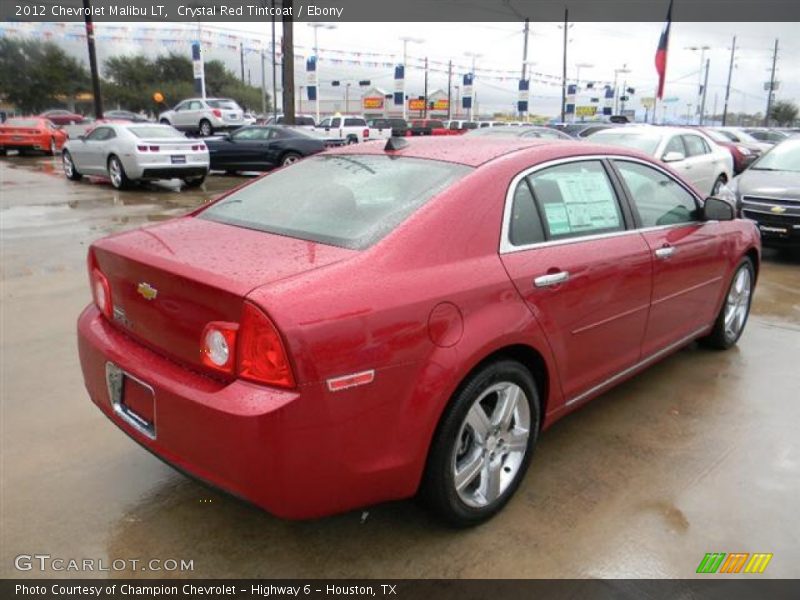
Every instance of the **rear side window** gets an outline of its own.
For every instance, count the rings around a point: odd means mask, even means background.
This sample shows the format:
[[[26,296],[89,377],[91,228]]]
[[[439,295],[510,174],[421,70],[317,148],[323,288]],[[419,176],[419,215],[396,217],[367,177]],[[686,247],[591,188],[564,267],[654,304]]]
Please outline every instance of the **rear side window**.
[[[534,196],[543,220],[547,239],[559,239],[612,232],[625,230],[625,226],[616,194],[603,166],[599,161],[581,161],[550,167],[538,172],[529,177]]]
[[[237,191],[200,213],[199,217],[228,224],[347,248],[362,249],[370,246],[388,234],[426,202],[473,170],[467,166],[437,161],[377,155],[329,155],[309,158],[265,177]]]
[[[344,127],[357,126],[366,126],[366,122],[364,119],[354,118],[345,118],[344,123]]]
[[[206,103],[212,108],[222,109],[227,110],[239,110],[240,108],[236,102],[232,100],[226,99],[215,99],[213,100],[206,100]]]
[[[615,165],[629,191],[634,205],[640,216],[642,227],[665,226],[693,222],[697,217],[697,207],[694,197],[675,180],[661,171],[638,163],[616,160]]]
[[[544,231],[527,178],[523,179],[517,186],[514,194],[509,229],[510,242],[517,247],[545,241]]]

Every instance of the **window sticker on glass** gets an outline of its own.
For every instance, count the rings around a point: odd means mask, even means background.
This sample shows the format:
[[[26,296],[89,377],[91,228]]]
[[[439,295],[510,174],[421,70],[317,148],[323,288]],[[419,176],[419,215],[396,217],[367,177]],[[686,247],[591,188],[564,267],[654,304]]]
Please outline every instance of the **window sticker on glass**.
[[[532,182],[536,196],[544,212],[550,234],[553,237],[622,229],[622,221],[615,194],[602,166],[598,163],[576,163],[552,168],[534,176]]]

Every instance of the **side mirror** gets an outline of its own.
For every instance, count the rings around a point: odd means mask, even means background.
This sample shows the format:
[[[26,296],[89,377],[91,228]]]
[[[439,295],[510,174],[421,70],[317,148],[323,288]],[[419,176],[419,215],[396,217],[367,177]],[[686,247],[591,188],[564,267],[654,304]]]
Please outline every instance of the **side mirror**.
[[[76,138],[83,142],[87,141],[86,140],[86,136],[84,135],[80,135]]]
[[[231,133],[227,132],[223,132],[218,135],[221,137],[221,138],[227,141],[231,141],[232,140],[232,136]]]
[[[667,163],[681,161],[686,158],[684,154],[676,151],[672,151],[667,153],[663,156],[662,160]]]
[[[735,218],[736,211],[734,205],[723,199],[711,196],[707,198],[704,203],[703,210],[703,216],[705,221],[729,221]]]

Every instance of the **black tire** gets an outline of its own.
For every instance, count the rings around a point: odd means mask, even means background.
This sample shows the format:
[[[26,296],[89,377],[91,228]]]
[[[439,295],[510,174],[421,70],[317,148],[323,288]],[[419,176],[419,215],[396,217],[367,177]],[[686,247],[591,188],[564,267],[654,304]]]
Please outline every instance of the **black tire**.
[[[722,187],[727,183],[727,178],[721,173],[717,178],[712,188],[711,195],[716,196],[719,192]]]
[[[429,452],[426,468],[420,490],[420,496],[437,515],[450,525],[457,527],[473,526],[482,523],[500,511],[514,494],[525,474],[531,459],[538,435],[540,423],[540,403],[534,379],[529,370],[516,361],[505,359],[487,364],[472,375],[462,384],[451,400],[440,421]],[[475,435],[465,450],[465,435],[469,434],[467,416],[483,397],[492,399],[487,395],[494,387],[510,384],[522,389],[528,412],[529,419],[527,443],[523,442],[524,452],[512,479],[493,501],[484,506],[471,506],[463,500],[456,488],[456,465],[461,451],[481,454],[485,465],[492,464],[486,460],[494,460],[494,452],[489,456],[489,441],[482,445]],[[496,432],[488,437],[492,439],[492,452],[496,448],[500,456],[503,442],[495,438]],[[501,470],[511,472],[503,456],[496,459]],[[484,478],[483,466],[471,480],[470,486]],[[497,394],[495,402],[500,402]]]
[[[4,148],[0,148],[0,156],[6,156],[7,154],[7,150]]]
[[[164,118],[159,121],[160,124],[165,125],[171,126],[171,124],[169,120]]]
[[[198,132],[201,137],[208,137],[213,135],[213,128],[209,120],[203,118],[199,123],[198,128]]]
[[[230,170],[230,169],[225,171],[225,174],[229,176],[234,176],[238,174],[238,171],[236,170]]]
[[[739,263],[732,276],[725,299],[711,331],[708,335],[698,340],[700,344],[706,347],[719,350],[727,350],[736,344],[743,332],[749,316],[755,280],[755,270],[752,260],[748,257],[743,257]],[[739,304],[744,310],[743,317],[740,317],[741,323],[733,329],[726,324],[726,316],[732,308],[732,296],[738,296]],[[747,273],[748,290],[746,299],[742,299],[741,295],[736,293],[735,287],[742,271]]]
[[[281,157],[281,166],[286,166],[293,163],[298,161],[298,160],[302,159],[302,155],[298,153],[294,152],[288,152]]]
[[[356,136],[351,135],[347,137],[347,145],[351,145],[359,143],[358,137]]]
[[[184,178],[183,181],[186,186],[190,188],[195,188],[201,186],[205,180],[206,174],[200,175],[202,176]]]
[[[121,161],[116,155],[110,155],[107,162],[107,168],[112,186],[116,189],[123,190],[131,187],[131,181],[128,177]]]
[[[78,172],[77,168],[75,166],[70,153],[66,150],[62,150],[62,163],[64,170],[65,176],[69,179],[73,181],[77,181],[82,178],[82,174]]]

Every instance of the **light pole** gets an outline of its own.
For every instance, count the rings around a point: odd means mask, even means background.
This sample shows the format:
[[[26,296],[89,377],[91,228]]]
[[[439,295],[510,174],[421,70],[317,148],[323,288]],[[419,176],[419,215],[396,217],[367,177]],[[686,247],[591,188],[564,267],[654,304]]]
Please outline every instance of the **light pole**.
[[[619,94],[617,86],[618,78],[618,74],[628,74],[632,71],[627,68],[627,64],[623,64],[623,68],[615,69],[614,72],[614,113],[618,115],[619,101]]]
[[[315,22],[307,24],[314,29],[314,54],[316,62],[316,69],[315,73],[316,77],[316,122],[319,123],[320,119],[320,102],[321,90],[320,67],[318,43],[318,29],[324,29],[331,30],[336,29],[336,25]]]
[[[421,44],[425,42],[425,39],[407,36],[398,38],[403,42],[403,95],[403,119],[405,120],[407,117],[406,88],[406,83],[408,79],[407,58],[407,47],[408,43],[414,43]]]
[[[705,52],[711,48],[707,45],[701,46],[688,46],[683,49],[695,52],[700,51],[700,65],[698,73],[698,89],[696,109],[696,113],[699,115],[701,110],[703,91],[704,89],[703,80],[705,64]],[[700,120],[698,117],[698,124]]]
[[[475,87],[476,89],[475,81],[476,59],[481,58],[483,55],[479,53],[469,52],[465,52],[464,55],[472,59],[471,67],[472,83],[472,91],[471,102],[467,118],[469,121],[473,120],[473,109],[476,105],[476,94]]]

